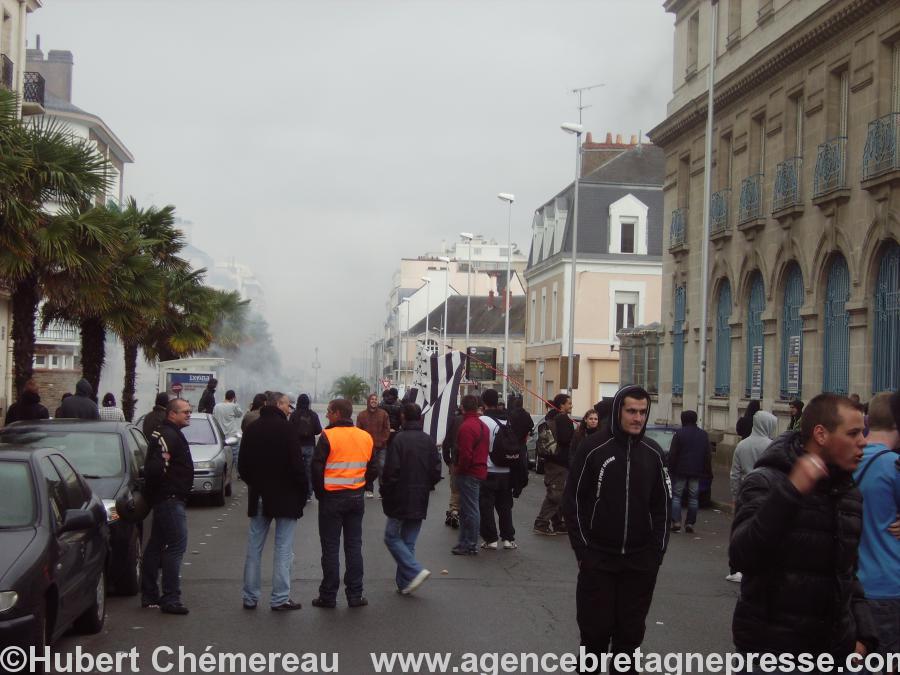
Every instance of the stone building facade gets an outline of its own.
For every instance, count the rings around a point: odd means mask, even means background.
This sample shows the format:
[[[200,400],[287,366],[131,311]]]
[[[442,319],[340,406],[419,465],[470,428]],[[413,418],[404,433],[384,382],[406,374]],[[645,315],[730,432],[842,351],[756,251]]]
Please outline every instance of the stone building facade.
[[[665,208],[669,223],[665,241],[659,403],[655,412],[660,418],[677,419],[682,409],[698,409],[701,287],[708,286],[706,427],[729,433],[751,398],[758,398],[786,424],[790,398],[808,399],[823,391],[860,394],[864,401],[875,392],[900,386],[900,81],[900,3],[896,0],[720,0],[717,11],[709,277],[700,278],[703,237],[704,157],[710,23],[716,14],[709,0],[667,0],[665,10],[675,15],[674,93],[666,119],[649,134],[666,155]]]

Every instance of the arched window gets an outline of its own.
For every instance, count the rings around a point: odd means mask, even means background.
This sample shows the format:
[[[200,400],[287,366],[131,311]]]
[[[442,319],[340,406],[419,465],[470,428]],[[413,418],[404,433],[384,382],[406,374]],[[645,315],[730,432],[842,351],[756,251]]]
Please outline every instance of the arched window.
[[[823,392],[849,394],[849,315],[845,307],[850,292],[848,267],[845,258],[837,253],[830,266],[827,279],[825,304],[824,308],[825,324],[824,345]]]
[[[875,293],[874,367],[873,392],[896,390],[900,384],[900,246],[893,242],[884,252],[880,264]]]
[[[750,284],[746,328],[747,333],[746,344],[747,348],[746,361],[746,374],[745,397],[761,398],[763,389],[764,343],[763,334],[763,328],[761,316],[765,309],[765,301],[763,281],[760,273],[758,271],[753,274]]]
[[[787,399],[798,397],[802,390],[802,333],[803,323],[800,312],[803,303],[804,289],[801,270],[796,263],[792,263],[787,270],[784,291],[782,318],[781,363],[781,399]]]
[[[686,290],[684,285],[675,288],[675,305],[673,329],[673,372],[672,395],[683,395],[684,379],[684,328],[686,308]]]
[[[732,296],[729,282],[725,280],[720,287],[717,306],[716,323],[716,351],[715,384],[714,392],[716,396],[727,396],[730,392],[731,366],[731,330],[729,322],[732,310]]]

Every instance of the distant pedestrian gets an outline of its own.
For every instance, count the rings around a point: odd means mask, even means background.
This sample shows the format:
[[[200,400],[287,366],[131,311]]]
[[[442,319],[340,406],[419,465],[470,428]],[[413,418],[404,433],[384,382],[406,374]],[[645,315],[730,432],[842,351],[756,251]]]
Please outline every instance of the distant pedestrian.
[[[382,399],[378,406],[388,414],[389,419],[390,435],[388,443],[392,440],[395,434],[400,430],[402,422],[402,406],[398,400],[398,389],[391,387],[382,391]]]
[[[487,477],[481,485],[479,493],[480,533],[483,540],[481,549],[496,550],[501,546],[505,549],[517,549],[518,545],[515,540],[515,531],[512,514],[514,503],[513,493],[512,470],[509,466],[501,466],[494,463],[490,453],[501,440],[501,428],[508,425],[507,411],[499,407],[499,395],[495,389],[487,389],[481,394],[485,412],[480,421],[487,427],[490,434],[489,449],[487,460]],[[496,522],[494,514],[495,510],[497,515]]]
[[[107,392],[103,397],[102,401],[102,405],[99,410],[100,419],[104,421],[113,421],[122,422],[126,421],[123,410],[117,406],[115,397],[111,392]]]
[[[247,428],[259,418],[261,409],[266,404],[267,396],[263,393],[257,393],[253,399],[249,411],[245,413],[242,419],[241,426],[242,432],[246,432]]]
[[[575,431],[571,418],[572,400],[568,394],[559,393],[554,398],[551,406],[545,417],[545,421],[539,427],[548,426],[555,442],[555,452],[544,457],[544,482],[546,493],[542,504],[533,526],[534,533],[544,535],[565,534],[567,530],[562,508],[563,495],[568,474],[569,458]]]
[[[76,385],[76,390],[74,395],[63,400],[60,407],[60,413],[59,417],[66,418],[74,418],[100,420],[100,416],[98,406],[93,398],[94,394],[91,384],[85,379],[80,379]]]
[[[445,514],[445,525],[456,529],[460,528],[460,496],[456,472],[458,453],[458,432],[463,420],[463,415],[461,409],[457,407],[455,411],[449,418],[447,431],[441,446],[441,452],[443,460],[448,467],[450,495],[447,510]]]
[[[754,399],[749,402],[744,414],[741,416],[736,424],[736,433],[742,440],[746,438],[751,434],[753,425],[753,419],[755,414],[761,407],[759,400]]]
[[[730,487],[733,499],[736,503],[742,483],[752,470],[761,456],[774,440],[777,429],[777,419],[774,414],[761,410],[755,413],[751,435],[739,442],[733,453],[730,475]],[[743,574],[731,564],[726,580],[737,583],[742,582]]]
[[[234,390],[227,390],[224,402],[216,404],[213,410],[213,416],[220,426],[226,439],[230,439],[233,444],[231,448],[233,459],[233,465],[237,467],[240,449],[242,442],[240,432],[241,432],[239,420],[243,417],[243,411],[237,403]]]
[[[24,384],[19,399],[7,408],[4,424],[8,425],[16,421],[48,419],[49,413],[46,407],[41,404],[41,400],[38,383],[33,379],[29,379]]]
[[[164,392],[159,392],[156,396],[153,409],[145,415],[142,426],[144,436],[149,440],[152,434],[166,419],[166,407],[169,401],[168,393]]]
[[[738,652],[762,654],[829,654],[842,663],[853,652],[864,655],[876,646],[876,631],[856,573],[858,548],[863,520],[863,502],[851,475],[859,464],[866,443],[863,433],[863,415],[849,399],[833,394],[819,394],[805,406],[800,431],[783,434],[767,449],[740,487],[729,547],[730,560],[744,575],[732,622],[733,639]]]
[[[365,509],[364,492],[366,485],[377,473],[376,460],[373,453],[373,442],[370,434],[353,426],[353,405],[347,399],[336,399],[329,402],[326,414],[329,424],[319,437],[312,460],[313,484],[318,502],[318,520],[322,557],[323,579],[319,587],[319,596],[312,601],[313,607],[334,608],[340,584],[340,548],[343,535],[346,570],[344,577],[345,593],[350,607],[360,607],[369,604],[363,593],[362,524]]]
[[[802,400],[795,398],[789,402],[790,419],[788,427],[788,431],[800,431],[801,418],[804,405]]]
[[[71,392],[66,392],[62,394],[60,402],[60,406],[57,407],[54,412],[53,418],[60,418],[62,415],[62,402],[73,395]]]
[[[389,415],[384,409],[380,407],[377,394],[372,393],[367,398],[367,407],[357,415],[356,426],[370,434],[373,440],[374,453],[378,469],[377,474],[379,478],[384,464],[385,450],[391,434],[391,428]],[[365,498],[374,498],[374,478],[367,481],[365,488]]]
[[[143,553],[142,568],[142,607],[159,607],[163,613],[184,615],[189,611],[181,601],[180,569],[188,538],[186,511],[186,501],[193,487],[194,465],[188,442],[181,431],[190,424],[191,404],[183,399],[174,399],[167,404],[166,420],[151,436],[144,468],[145,491],[153,511],[151,534]],[[160,569],[162,573],[162,595],[158,583]]]
[[[322,434],[322,426],[318,414],[311,409],[309,396],[303,393],[298,396],[296,408],[290,417],[290,421],[300,441],[304,461],[309,482],[308,501],[312,499],[313,491],[311,465],[317,435]]]
[[[248,512],[250,523],[243,577],[243,608],[255,610],[261,594],[261,558],[268,532],[273,518],[275,523],[272,582],[270,609],[274,611],[299,610],[302,604],[290,598],[292,569],[294,557],[293,546],[297,520],[302,517],[309,485],[299,439],[287,417],[290,410],[290,401],[286,394],[272,392],[261,411],[259,420],[249,428],[242,441],[243,451],[239,457],[239,471],[249,489]]]
[[[427,514],[430,493],[441,479],[441,459],[436,446],[428,433],[424,433],[420,407],[414,403],[407,403],[402,410],[402,429],[397,433],[387,449],[384,467],[380,484],[383,510],[387,518],[384,537],[385,544],[397,563],[397,569],[395,578],[398,590],[402,594],[409,594],[417,588],[431,575],[415,558],[415,546],[422,523]]]
[[[708,434],[697,426],[698,417],[696,411],[686,410],[681,412],[682,427],[676,431],[671,443],[668,465],[672,483],[672,532],[678,532],[681,528],[681,514],[685,487],[688,494],[688,507],[684,525],[686,533],[693,533],[699,506],[699,485],[700,479],[709,475],[711,454]]]
[[[457,450],[456,477],[459,494],[460,522],[458,544],[450,551],[456,555],[476,555],[480,522],[479,494],[481,486],[487,475],[487,465],[491,433],[482,421],[478,412],[479,402],[478,398],[472,395],[465,395],[461,401],[463,419],[457,435]]]
[[[198,406],[198,412],[212,414],[216,404],[215,397],[215,393],[217,385],[217,378],[211,377],[208,382],[207,385],[202,394]]]

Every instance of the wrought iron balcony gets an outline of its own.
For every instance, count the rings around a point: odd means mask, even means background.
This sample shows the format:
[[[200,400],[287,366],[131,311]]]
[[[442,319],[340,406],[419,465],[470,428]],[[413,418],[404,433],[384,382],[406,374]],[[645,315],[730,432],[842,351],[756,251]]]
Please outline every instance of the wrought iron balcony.
[[[27,103],[32,103],[44,106],[45,86],[45,81],[42,75],[37,72],[24,72],[23,93],[23,101]]]
[[[684,244],[686,239],[687,208],[681,208],[673,211],[670,229],[670,249]]]
[[[1,86],[9,90],[13,90],[13,78],[14,68],[13,63],[8,56],[4,54],[0,54],[0,86]]]
[[[817,159],[815,170],[814,188],[813,197],[817,198],[839,189],[846,188],[846,137],[835,137],[818,146]]]
[[[887,172],[900,169],[900,145],[898,145],[898,129],[900,129],[900,113],[892,113],[869,123],[863,158],[862,180],[867,180],[878,176]]]
[[[711,234],[718,234],[731,230],[731,225],[729,219],[729,215],[731,196],[731,188],[726,188],[715,193],[711,196],[710,209],[710,230]]]
[[[763,217],[763,182],[764,174],[759,173],[748,177],[742,180],[739,206],[738,223],[741,224],[757,220]]]
[[[776,168],[775,180],[773,192],[773,213],[792,207],[801,205],[801,193],[802,157],[797,156],[788,159],[778,164]]]
[[[54,321],[49,324],[46,329],[42,329],[37,321],[35,338],[37,342],[63,342],[80,343],[80,333],[79,329]]]

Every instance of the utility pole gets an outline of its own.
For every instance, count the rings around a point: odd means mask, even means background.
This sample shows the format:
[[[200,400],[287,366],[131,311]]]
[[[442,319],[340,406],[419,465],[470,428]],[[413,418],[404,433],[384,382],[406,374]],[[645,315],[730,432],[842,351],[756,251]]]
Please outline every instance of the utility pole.
[[[317,394],[318,372],[321,366],[318,358],[318,354],[319,348],[315,346],[315,357],[311,367],[314,371],[314,392],[313,401],[317,403]]]

